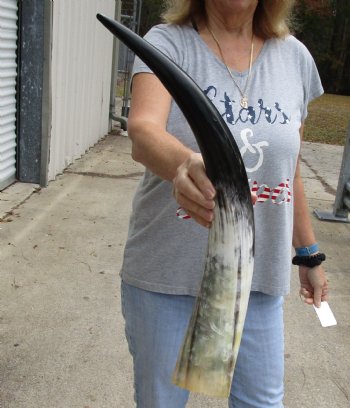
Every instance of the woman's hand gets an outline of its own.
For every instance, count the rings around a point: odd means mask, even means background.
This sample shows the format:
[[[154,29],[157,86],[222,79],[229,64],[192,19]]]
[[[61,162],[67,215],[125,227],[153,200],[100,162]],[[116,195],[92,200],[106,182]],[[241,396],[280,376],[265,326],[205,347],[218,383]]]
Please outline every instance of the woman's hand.
[[[203,160],[201,154],[197,153],[193,153],[185,162],[178,167],[173,183],[173,194],[177,201],[186,212],[190,216],[201,225],[208,228],[210,226],[214,216],[213,210],[215,206],[215,202],[214,200],[216,192],[212,184],[206,174]]]
[[[177,201],[184,210],[190,216],[201,225],[208,228],[210,227],[214,217],[215,198],[216,192],[211,182],[206,175],[204,163],[201,154],[197,153],[193,153],[185,162],[178,167],[175,178],[173,180],[173,194]],[[252,201],[254,204],[257,198],[256,195],[252,195]]]
[[[300,295],[304,297],[304,302],[311,305],[313,304],[317,307],[321,307],[321,301],[326,301],[328,298],[328,281],[326,277],[325,271],[321,265],[311,268],[301,265],[299,268],[300,290]]]

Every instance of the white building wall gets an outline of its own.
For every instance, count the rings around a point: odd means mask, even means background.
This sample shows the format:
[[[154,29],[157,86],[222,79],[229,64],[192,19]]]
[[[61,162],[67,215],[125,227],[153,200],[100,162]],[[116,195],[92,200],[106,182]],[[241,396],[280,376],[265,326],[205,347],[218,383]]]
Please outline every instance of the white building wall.
[[[16,90],[17,60],[16,52],[17,46],[17,0],[0,0],[0,191],[15,180],[16,168]]]
[[[115,0],[54,0],[53,5],[52,60],[51,70],[52,80],[52,125],[50,145],[49,180],[53,179],[77,158],[83,154],[102,137],[108,132],[108,124],[112,59],[113,36],[97,21],[96,14],[100,13],[114,19],[115,5]]]

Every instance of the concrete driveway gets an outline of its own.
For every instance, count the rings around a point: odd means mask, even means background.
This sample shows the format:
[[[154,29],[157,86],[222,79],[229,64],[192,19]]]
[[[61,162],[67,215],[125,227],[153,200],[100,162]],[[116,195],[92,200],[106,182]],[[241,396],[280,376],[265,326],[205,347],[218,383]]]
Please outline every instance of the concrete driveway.
[[[45,189],[19,183],[13,185],[0,194],[0,408],[133,408],[132,367],[125,340],[119,298],[119,271],[126,235],[132,197],[143,169],[130,158],[130,141],[126,137],[109,135]],[[322,249],[327,253],[327,268],[331,289],[330,303],[339,324],[335,327],[322,329],[312,307],[305,306],[299,299],[297,273],[293,273],[291,294],[286,300],[285,310],[286,330],[286,390],[285,407],[290,408],[350,408],[350,225],[322,222],[313,217],[314,228]],[[304,143],[302,157],[303,172],[311,210],[315,208],[330,210],[334,199],[342,153],[341,147]],[[226,402],[192,395],[188,408],[227,407]]]

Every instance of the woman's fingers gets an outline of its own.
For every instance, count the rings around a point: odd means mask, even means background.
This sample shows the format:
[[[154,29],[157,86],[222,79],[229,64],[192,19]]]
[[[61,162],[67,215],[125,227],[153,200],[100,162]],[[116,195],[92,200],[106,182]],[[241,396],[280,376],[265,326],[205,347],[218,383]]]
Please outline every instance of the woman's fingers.
[[[252,193],[251,194],[252,203],[254,206],[258,198],[256,194]]]
[[[179,194],[177,198],[178,203],[179,203],[186,213],[202,225],[206,227],[210,227],[212,221],[214,216],[212,209],[209,209],[200,205],[196,202],[189,200],[185,195]]]
[[[193,181],[201,193],[203,197],[207,200],[213,200],[215,196],[216,192],[211,182],[207,176],[205,170],[204,163],[203,163],[201,155],[195,155],[191,164],[192,164],[188,169],[188,175]]]
[[[301,266],[300,268],[301,276],[301,281],[300,296],[302,296],[305,302],[310,305],[315,304],[315,306],[320,307],[322,301],[328,300],[328,294],[329,290],[328,281],[326,278],[325,272],[322,266],[317,266],[312,268],[308,268]]]
[[[214,198],[215,196],[215,190],[206,174],[202,158],[200,154],[193,154],[190,158],[183,163],[177,170],[176,176],[173,181],[174,186],[173,191],[174,196],[178,202],[186,212],[189,215],[196,221],[205,227],[209,227],[213,218],[213,211],[215,204]]]
[[[209,228],[214,217],[215,198],[216,192],[211,182],[206,174],[202,156],[197,153],[193,153],[185,162],[178,167],[173,183],[173,194],[177,201],[188,215],[189,215],[200,224]],[[252,199],[253,205],[257,199],[256,194],[252,194]]]
[[[211,210],[214,208],[215,204],[214,200],[206,197],[195,183],[193,179],[186,174],[179,174],[176,179],[175,186],[175,196],[180,205],[188,209],[196,211],[193,204],[197,204],[197,206],[205,208]],[[187,202],[188,202],[192,205],[189,208]]]

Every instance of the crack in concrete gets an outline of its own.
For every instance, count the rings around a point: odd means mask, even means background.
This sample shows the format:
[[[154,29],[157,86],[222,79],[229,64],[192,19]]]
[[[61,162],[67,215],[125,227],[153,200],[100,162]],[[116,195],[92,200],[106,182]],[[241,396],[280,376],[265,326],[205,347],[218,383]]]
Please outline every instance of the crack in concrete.
[[[67,170],[63,173],[66,174],[79,175],[93,177],[103,178],[120,179],[127,179],[141,176],[145,173],[141,172],[129,173],[128,174],[116,175],[97,172],[81,171],[75,171]]]
[[[142,172],[137,172],[118,175],[112,175],[104,173],[96,172],[81,172],[77,171],[65,170],[64,173],[65,174],[81,175],[85,176],[105,178],[118,179],[134,179],[139,177],[145,174]],[[39,187],[34,189],[31,193],[17,204],[12,207],[1,216],[0,214],[0,222],[10,222],[10,217],[14,215],[14,211],[18,209],[33,196],[33,194],[39,193],[41,191],[41,187]]]
[[[8,211],[7,210],[3,216],[0,216],[0,222],[6,222],[7,218],[8,218],[14,215],[14,211],[18,209],[20,207],[26,202],[35,194],[39,193],[41,191],[41,187],[37,187],[25,198],[17,204],[14,206]]]
[[[350,400],[348,391],[347,390],[340,382],[342,380],[335,378],[331,378],[332,381],[342,393],[348,401]]]
[[[317,171],[312,168],[312,167],[305,158],[301,157],[300,156],[300,160],[312,171],[315,176],[316,179],[321,183],[325,190],[325,192],[326,192],[335,196],[336,194],[336,190],[323,179],[317,172]]]
[[[304,389],[306,382],[306,375],[303,367],[301,367],[301,371],[303,375],[303,381],[301,389],[302,390]]]

